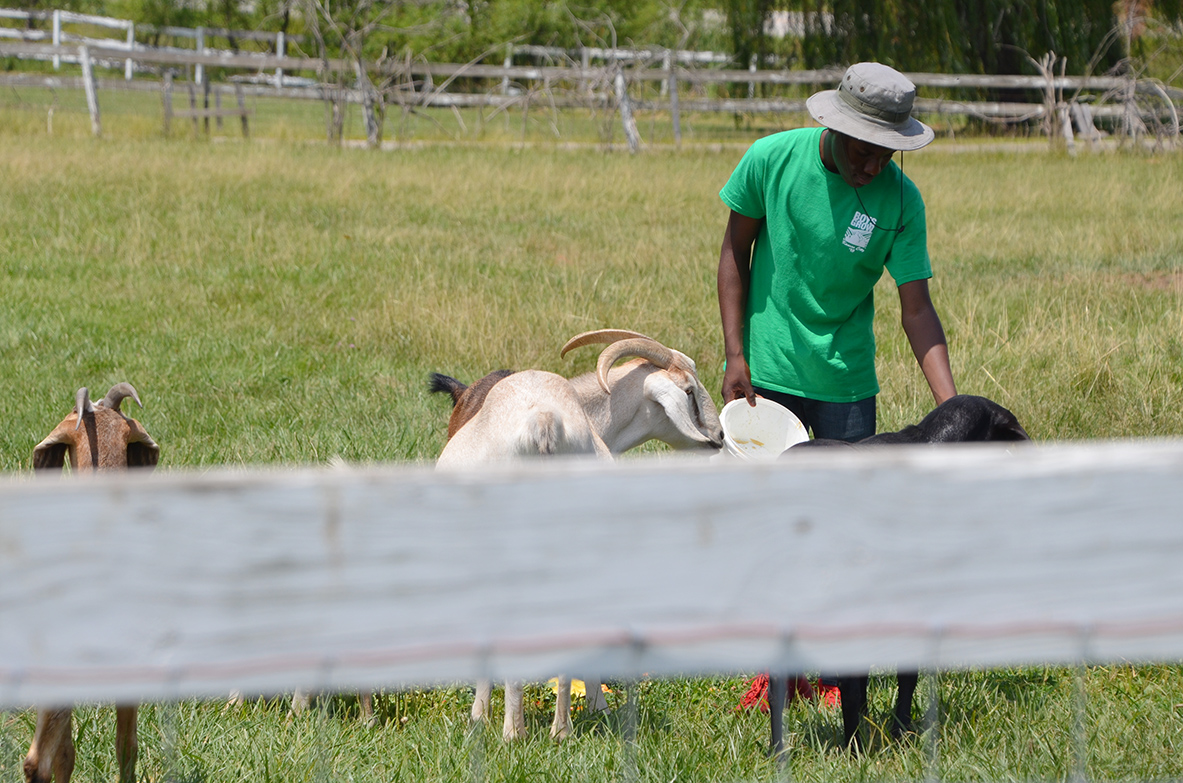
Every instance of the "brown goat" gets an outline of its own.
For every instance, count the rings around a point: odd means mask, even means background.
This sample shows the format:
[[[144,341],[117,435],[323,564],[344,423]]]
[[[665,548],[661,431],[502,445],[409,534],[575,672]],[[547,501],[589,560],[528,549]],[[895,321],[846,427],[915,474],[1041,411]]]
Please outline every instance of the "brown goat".
[[[140,424],[119,412],[122,400],[129,396],[142,408],[138,394],[130,384],[121,383],[112,387],[103,399],[92,405],[86,387],[77,390],[75,409],[33,450],[33,468],[38,471],[61,470],[67,459],[74,472],[121,470],[131,467],[153,468],[158,462],[159,448]],[[75,763],[75,751],[71,727],[72,707],[53,709],[39,709],[34,737],[24,763],[24,774],[28,783],[69,783]],[[120,783],[134,783],[137,754],[137,706],[116,706],[116,754]]]
[[[513,370],[497,370],[475,381],[470,387],[450,377],[435,372],[430,375],[430,392],[449,392],[453,401],[453,409],[448,423],[447,438],[449,439],[480,410],[488,393],[497,382],[512,374]]]

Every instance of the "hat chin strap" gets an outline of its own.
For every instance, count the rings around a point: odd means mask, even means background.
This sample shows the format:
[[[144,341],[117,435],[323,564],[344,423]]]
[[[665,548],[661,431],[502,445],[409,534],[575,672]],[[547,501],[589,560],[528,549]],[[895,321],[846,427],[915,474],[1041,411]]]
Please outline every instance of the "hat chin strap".
[[[849,159],[846,154],[846,145],[840,142],[839,136],[848,136],[827,127],[824,142],[828,156],[833,162],[843,180],[852,188],[865,215],[870,213],[862,202],[858,187],[852,183],[851,170]],[[877,221],[872,223],[874,229],[897,234],[902,233],[907,226],[903,222],[904,196],[903,155],[904,151],[898,150],[900,157],[900,211],[899,224],[893,228],[887,228],[879,226]]]

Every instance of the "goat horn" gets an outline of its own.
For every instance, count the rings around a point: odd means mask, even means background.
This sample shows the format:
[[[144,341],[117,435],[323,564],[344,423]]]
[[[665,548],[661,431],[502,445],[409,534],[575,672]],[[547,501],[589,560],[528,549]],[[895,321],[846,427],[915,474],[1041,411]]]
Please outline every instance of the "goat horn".
[[[103,400],[98,404],[118,412],[123,399],[130,397],[136,402],[139,407],[143,407],[136,391],[129,383],[123,382],[112,386]]]
[[[89,398],[89,392],[87,387],[80,387],[76,393],[76,401],[75,410],[78,416],[74,430],[78,430],[81,425],[85,414],[94,412],[94,407]]]
[[[607,393],[611,394],[608,382],[608,372],[617,361],[625,357],[639,357],[647,360],[664,370],[669,368],[674,360],[674,351],[649,337],[619,340],[606,347],[597,359],[597,378],[601,387]]]
[[[572,349],[590,344],[612,343],[628,339],[652,339],[640,333],[628,330],[616,329],[602,329],[582,333],[572,338],[563,346],[560,354],[561,358]]]

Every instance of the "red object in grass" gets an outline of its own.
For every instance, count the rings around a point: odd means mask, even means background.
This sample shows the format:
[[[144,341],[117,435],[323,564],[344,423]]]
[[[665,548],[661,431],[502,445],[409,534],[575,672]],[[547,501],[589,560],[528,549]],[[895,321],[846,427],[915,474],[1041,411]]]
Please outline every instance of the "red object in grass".
[[[826,706],[833,708],[837,708],[841,706],[841,700],[839,688],[835,685],[826,685],[819,681],[816,688],[818,696]]]
[[[749,709],[758,706],[762,713],[769,713],[768,687],[769,683],[769,677],[767,673],[762,673],[752,680],[747,692],[741,700],[738,710]],[[791,701],[796,698],[809,699],[815,698],[817,692],[807,679],[803,677],[797,677],[790,680],[786,700]],[[830,698],[837,699],[837,689],[833,688],[833,694],[825,693],[826,704],[836,704]],[[819,684],[819,690],[825,691],[829,689]]]

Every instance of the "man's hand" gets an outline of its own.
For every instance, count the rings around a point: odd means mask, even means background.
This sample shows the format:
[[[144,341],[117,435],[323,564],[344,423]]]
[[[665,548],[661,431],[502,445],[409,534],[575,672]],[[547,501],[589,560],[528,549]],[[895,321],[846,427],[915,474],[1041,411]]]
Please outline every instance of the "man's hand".
[[[750,369],[742,358],[728,359],[725,371],[722,390],[722,397],[725,404],[736,399],[746,398],[750,406],[755,406],[756,395],[752,386],[750,376]]]

